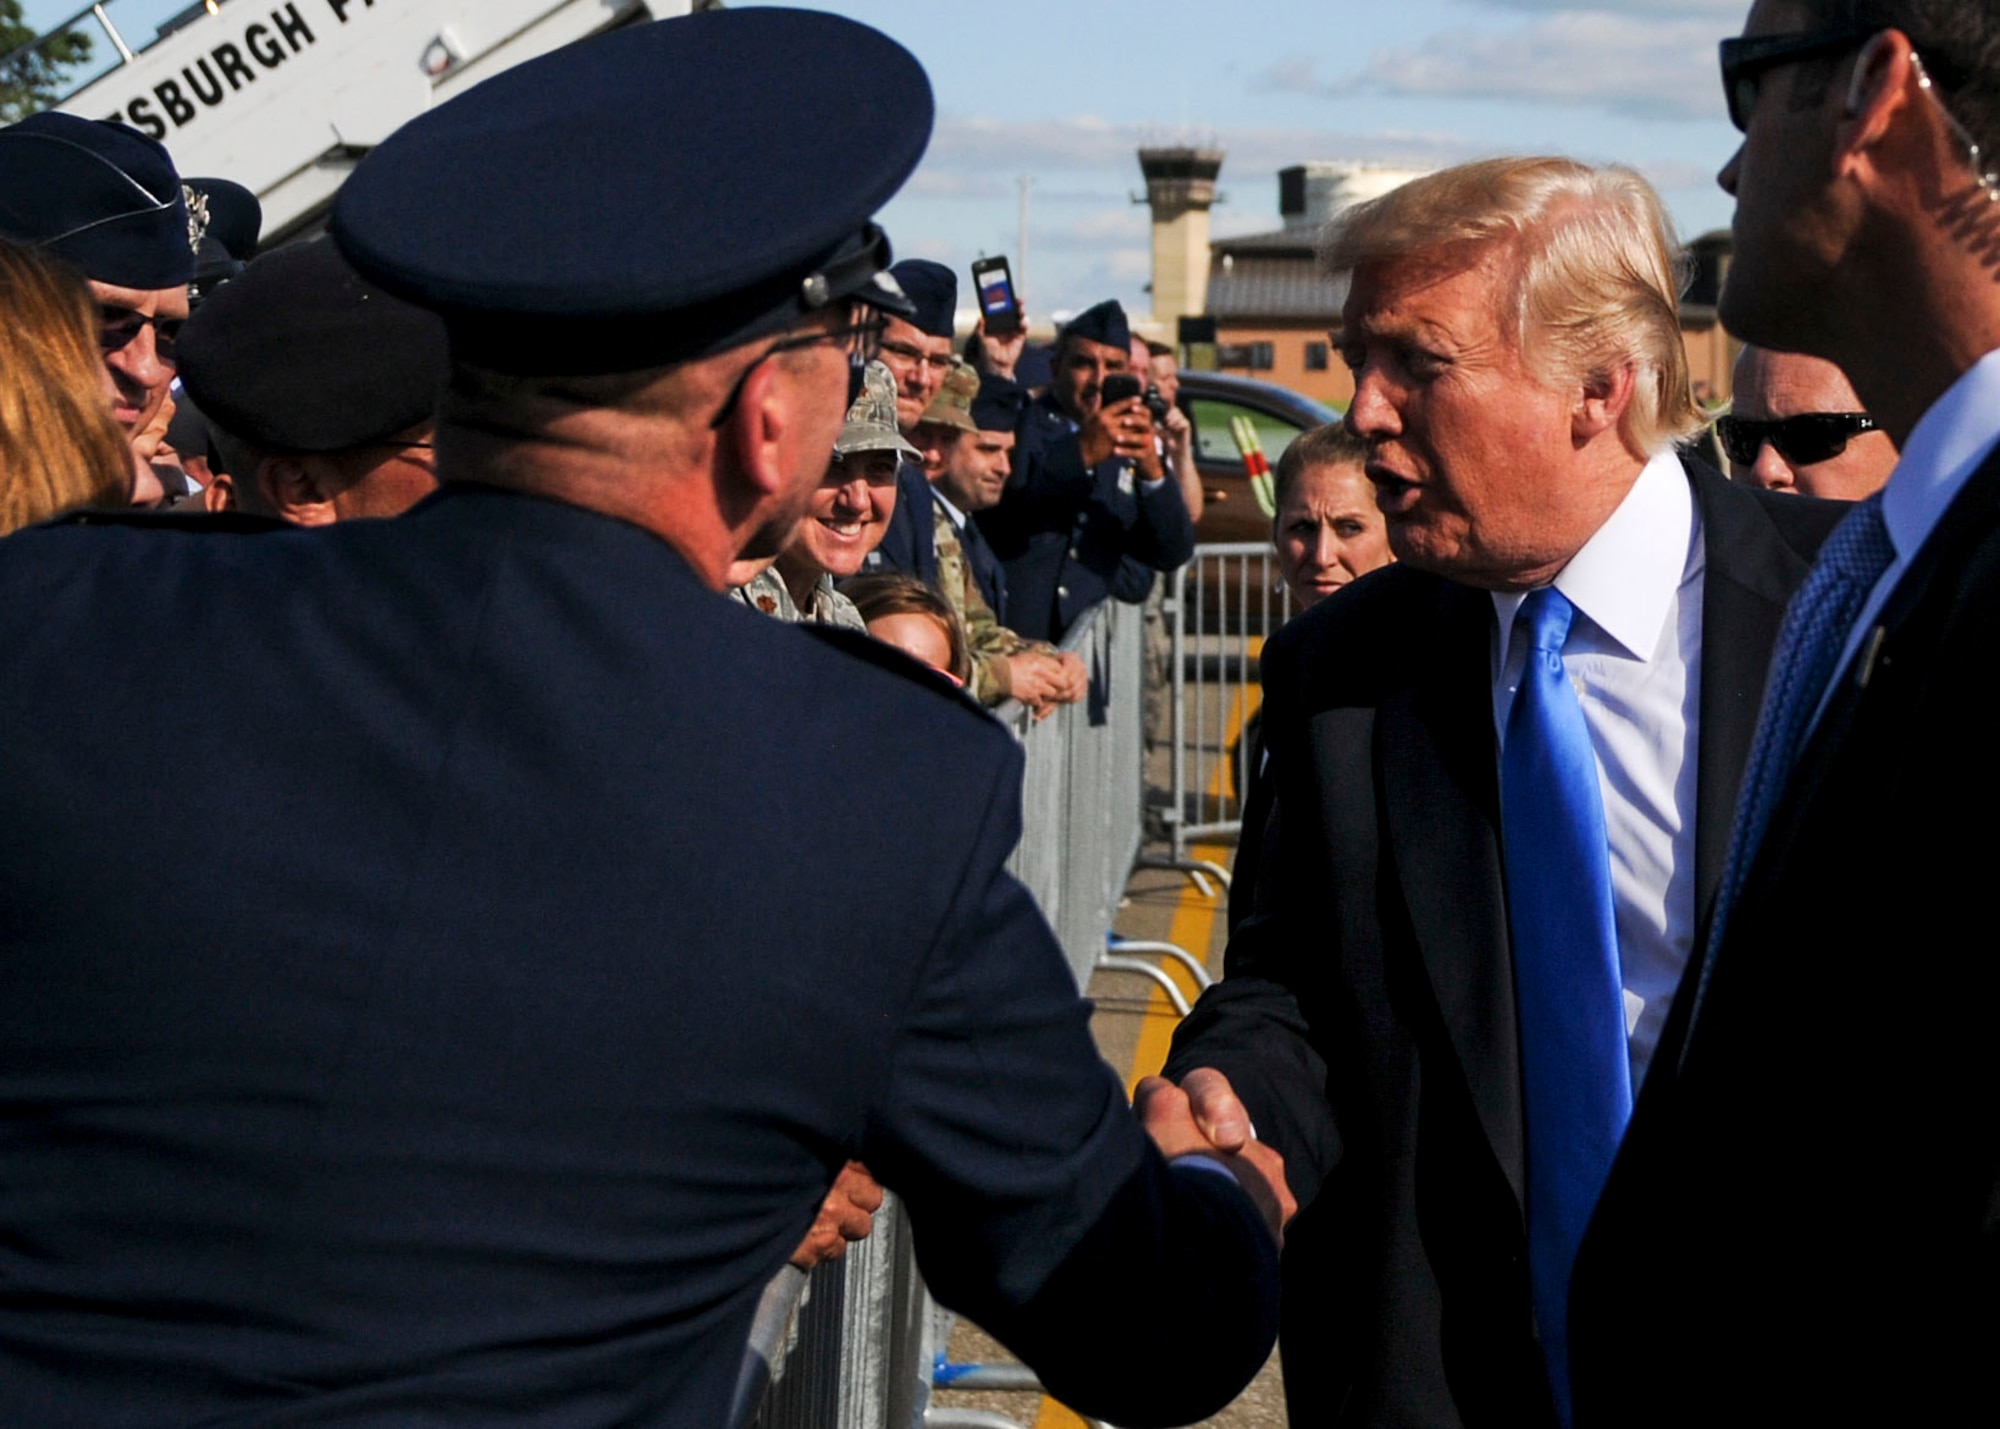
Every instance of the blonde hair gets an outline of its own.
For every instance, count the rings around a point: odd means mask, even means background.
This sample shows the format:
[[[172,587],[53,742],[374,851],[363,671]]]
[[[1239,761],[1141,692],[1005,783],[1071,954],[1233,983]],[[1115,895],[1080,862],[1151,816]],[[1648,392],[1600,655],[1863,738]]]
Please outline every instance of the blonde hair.
[[[1321,258],[1330,273],[1346,276],[1363,264],[1430,255],[1449,258],[1451,250],[1504,244],[1515,257],[1514,281],[1502,315],[1513,323],[1515,347],[1564,382],[1604,376],[1629,363],[1639,378],[1620,430],[1628,444],[1643,455],[1657,455],[1700,430],[1706,420],[1694,401],[1679,320],[1679,296],[1686,284],[1687,262],[1656,191],[1634,171],[1620,166],[1593,167],[1561,157],[1498,158],[1466,164],[1418,178],[1341,214],[1328,227]]]
[[[114,420],[106,397],[96,336],[97,309],[84,277],[33,249],[0,238],[0,307],[7,315],[0,327],[0,535],[80,506],[125,503],[133,481],[132,451]]]

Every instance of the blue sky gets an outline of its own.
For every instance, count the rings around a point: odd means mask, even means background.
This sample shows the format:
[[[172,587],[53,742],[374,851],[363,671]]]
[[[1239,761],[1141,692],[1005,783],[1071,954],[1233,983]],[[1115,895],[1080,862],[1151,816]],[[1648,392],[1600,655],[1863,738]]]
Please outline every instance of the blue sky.
[[[1499,152],[1552,152],[1635,165],[1661,189],[1685,237],[1728,224],[1731,203],[1712,180],[1735,146],[1716,77],[1715,42],[1739,30],[1749,0],[1394,0],[1366,5],[1307,0],[1021,0],[998,6],[900,0],[791,0],[860,19],[899,39],[925,64],[937,94],[939,122],[926,160],[883,217],[900,254],[935,257],[962,270],[979,253],[1016,253],[1018,176],[1032,179],[1024,297],[1043,316],[1115,295],[1136,311],[1148,309],[1147,222],[1134,150],[1142,143],[1214,142],[1227,151],[1213,228],[1217,236],[1277,228],[1277,169],[1307,159],[1351,159],[1432,166]]]

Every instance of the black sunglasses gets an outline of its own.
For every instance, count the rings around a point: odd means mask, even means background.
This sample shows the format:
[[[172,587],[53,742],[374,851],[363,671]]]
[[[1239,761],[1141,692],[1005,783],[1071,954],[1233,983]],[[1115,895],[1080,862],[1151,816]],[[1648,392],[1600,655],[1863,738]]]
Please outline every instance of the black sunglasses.
[[[1877,429],[1877,422],[1867,413],[1819,413],[1800,414],[1776,420],[1753,420],[1726,414],[1716,420],[1716,431],[1722,447],[1732,461],[1747,467],[1755,462],[1763,445],[1768,441],[1784,459],[1796,466],[1812,465],[1839,455],[1853,437]]]
[[[1834,53],[1858,46],[1877,32],[1863,27],[1849,26],[1832,29],[1724,39],[1720,44],[1721,75],[1730,120],[1739,131],[1746,131],[1757,96],[1760,75],[1769,69],[1824,54]]]
[[[142,330],[149,326],[153,329],[155,353],[162,363],[172,365],[176,361],[177,342],[184,320],[145,315],[126,309],[111,308],[100,311],[98,342],[101,353],[108,354],[121,351],[135,341]]]

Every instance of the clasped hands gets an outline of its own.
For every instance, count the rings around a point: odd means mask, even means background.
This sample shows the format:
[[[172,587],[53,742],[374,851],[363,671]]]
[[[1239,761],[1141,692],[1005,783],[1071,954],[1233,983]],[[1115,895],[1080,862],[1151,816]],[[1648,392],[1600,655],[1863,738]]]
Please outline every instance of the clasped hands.
[[[1191,1154],[1207,1155],[1229,1169],[1253,1200],[1275,1240],[1282,1246],[1284,1228],[1298,1208],[1285,1180],[1282,1156],[1253,1136],[1250,1118],[1222,1072],[1203,1067],[1188,1074],[1179,1087],[1159,1077],[1143,1078],[1134,1095],[1134,1110],[1145,1130],[1168,1159]],[[791,1264],[805,1270],[843,1255],[849,1243],[866,1238],[883,1200],[882,1190],[860,1163],[849,1161],[832,1185],[808,1234],[791,1258]]]
[[[1257,1206],[1275,1240],[1282,1246],[1284,1228],[1298,1208],[1286,1182],[1282,1155],[1255,1138],[1249,1115],[1224,1074],[1212,1068],[1199,1068],[1187,1074],[1178,1086],[1159,1077],[1142,1078],[1134,1094],[1134,1109],[1146,1131],[1167,1159],[1193,1154],[1207,1155],[1229,1169]]]

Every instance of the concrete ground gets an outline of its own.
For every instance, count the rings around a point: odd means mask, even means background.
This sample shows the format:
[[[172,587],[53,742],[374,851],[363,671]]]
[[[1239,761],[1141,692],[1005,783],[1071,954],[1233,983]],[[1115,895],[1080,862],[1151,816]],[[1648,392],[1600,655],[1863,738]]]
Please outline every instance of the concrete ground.
[[[1133,873],[1115,930],[1127,939],[1172,942],[1204,959],[1212,976],[1220,977],[1226,933],[1226,894],[1205,895],[1181,872],[1143,867]],[[1098,972],[1087,990],[1096,1006],[1092,1029],[1107,1060],[1126,1075],[1128,1086],[1161,1066],[1177,1016],[1164,993],[1148,980],[1132,974]],[[984,1410],[1002,1415],[1030,1429],[1080,1429],[1087,1422],[1053,1400],[1031,1392],[945,1391],[935,1394],[936,1406]],[[1276,1354],[1236,1403],[1205,1423],[1223,1429],[1284,1429],[1285,1411]],[[1012,1357],[976,1327],[960,1321],[949,1343],[949,1359],[955,1363],[1010,1362]],[[1229,866],[1234,851],[1224,846],[1195,849],[1196,856]],[[1193,1000],[1192,981],[1176,969],[1176,977]]]

